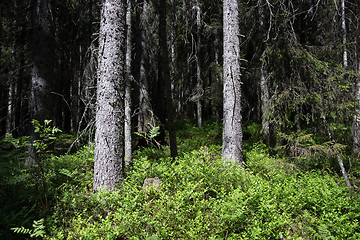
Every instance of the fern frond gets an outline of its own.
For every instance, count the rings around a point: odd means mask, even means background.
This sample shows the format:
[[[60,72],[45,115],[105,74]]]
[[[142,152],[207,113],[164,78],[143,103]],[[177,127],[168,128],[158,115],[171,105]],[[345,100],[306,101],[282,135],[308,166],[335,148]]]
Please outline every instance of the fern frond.
[[[154,127],[149,131],[150,139],[154,138],[160,134],[160,128],[161,127],[158,126]]]
[[[28,229],[22,226],[23,227],[15,227],[10,229],[16,233],[21,234],[31,234],[32,230],[30,229]]]
[[[33,226],[32,224],[33,229],[28,229],[22,226],[23,227],[16,227],[10,229],[13,231],[19,234],[26,234],[30,235],[31,238],[38,237],[43,237],[45,236],[45,232],[44,219],[41,219],[37,221],[35,219],[33,224]]]

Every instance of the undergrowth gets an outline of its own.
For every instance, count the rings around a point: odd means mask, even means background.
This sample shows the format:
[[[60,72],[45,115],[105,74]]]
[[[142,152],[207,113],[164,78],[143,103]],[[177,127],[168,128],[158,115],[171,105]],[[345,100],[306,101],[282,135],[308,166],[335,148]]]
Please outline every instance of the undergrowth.
[[[246,161],[244,168],[222,163],[221,157],[221,128],[212,122],[206,123],[202,129],[194,127],[191,123],[184,121],[178,127],[179,157],[172,161],[167,145],[157,149],[152,147],[135,150],[133,162],[126,170],[126,177],[119,191],[92,193],[93,150],[92,146],[86,146],[74,154],[48,158],[44,163],[51,205],[51,211],[35,215],[24,225],[19,224],[11,227],[24,227],[29,229],[33,220],[44,218],[45,234],[43,239],[360,239],[360,201],[357,189],[350,189],[345,186],[342,179],[330,169],[302,170],[287,158],[270,156],[266,145],[253,137],[245,142],[244,157]],[[144,183],[148,178],[159,179],[160,185],[144,187]],[[254,124],[243,130],[251,135],[258,129]]]

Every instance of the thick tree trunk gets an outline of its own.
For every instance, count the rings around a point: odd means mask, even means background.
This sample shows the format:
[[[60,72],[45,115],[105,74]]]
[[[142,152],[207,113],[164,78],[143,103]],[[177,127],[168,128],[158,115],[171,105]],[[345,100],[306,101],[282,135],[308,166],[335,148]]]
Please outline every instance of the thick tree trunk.
[[[224,114],[223,119],[223,142],[222,155],[223,161],[228,161],[238,165],[242,165],[242,124],[241,105],[240,56],[240,43],[239,39],[240,35],[239,28],[238,0],[224,0],[223,5],[223,25],[224,37],[223,42],[224,46],[224,60],[223,64],[224,74],[224,83],[223,94],[224,98],[223,107]]]
[[[54,74],[53,65],[54,67],[53,36],[51,26],[51,16],[49,2],[48,0],[36,0],[34,16],[33,37],[33,63],[31,76],[30,95],[30,117],[39,121],[42,122],[46,119],[50,119],[52,115],[51,87],[53,83]]]
[[[110,190],[116,189],[121,182],[123,177],[122,168],[123,170],[124,148],[124,89],[125,81],[124,77],[125,45],[125,20],[126,0],[103,0],[100,27],[98,71],[97,96],[97,102],[95,126],[96,127],[95,138],[94,177],[93,187],[95,191],[103,189]]]
[[[129,165],[132,160],[132,148],[131,144],[132,140],[131,135],[131,66],[132,48],[131,33],[132,35],[131,26],[131,12],[132,8],[131,4],[131,0],[127,0],[126,21],[126,30],[127,28],[126,37],[126,57],[125,61],[126,69],[125,68],[126,73],[125,96],[125,123],[124,127],[125,147],[125,165]]]
[[[36,0],[34,7],[33,30],[33,41],[32,45],[33,49],[31,78],[30,87],[29,109],[30,115],[30,119],[37,119],[42,125],[45,119],[51,119],[53,115],[52,108],[53,108],[52,104],[51,87],[53,83],[54,74],[53,69],[54,63],[53,40],[53,36],[51,28],[51,14],[49,2],[48,0]],[[27,158],[27,164],[31,164],[34,163],[35,153],[34,147],[32,145],[36,139],[36,135],[32,126],[30,126],[30,144],[28,150],[29,154],[29,158]]]
[[[25,32],[26,26],[22,25],[23,26],[19,26],[22,30],[17,41],[17,51],[19,54],[19,65],[20,67],[18,71],[17,77],[17,81],[15,105],[15,129],[16,129],[15,133],[19,136],[26,134],[24,126],[26,124],[24,124],[26,116],[24,113],[25,106],[27,105],[27,100],[22,97],[25,93],[23,92],[24,86],[23,88],[24,83],[27,79],[25,77],[25,48],[26,42],[25,37],[26,39]],[[20,8],[22,9],[18,9],[18,11],[22,11],[24,9]]]
[[[170,141],[170,145],[171,155],[173,159],[177,156],[177,150],[176,135],[174,125],[173,107],[171,95],[171,87],[170,78],[169,61],[167,40],[166,17],[166,0],[160,0],[159,8],[159,69],[159,82],[165,86],[165,103],[167,119],[167,126],[169,133]]]

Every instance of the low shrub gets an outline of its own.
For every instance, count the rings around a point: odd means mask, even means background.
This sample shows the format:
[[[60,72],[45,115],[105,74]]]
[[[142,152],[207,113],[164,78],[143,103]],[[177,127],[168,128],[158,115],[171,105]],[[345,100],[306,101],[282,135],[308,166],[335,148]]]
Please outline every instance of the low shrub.
[[[355,239],[359,237],[359,199],[357,193],[350,193],[337,176],[323,171],[297,172],[283,160],[270,157],[262,145],[256,145],[246,153],[247,163],[245,169],[225,164],[221,160],[221,146],[214,145],[185,153],[174,162],[169,158],[164,158],[160,161],[149,160],[146,156],[136,159],[123,184],[121,189],[115,192],[101,192],[86,196],[79,194],[71,200],[73,207],[69,211],[72,215],[67,216],[67,225],[52,229],[47,239],[225,239]],[[160,188],[143,189],[144,179],[157,176],[161,181]],[[55,219],[62,217],[58,215]]]

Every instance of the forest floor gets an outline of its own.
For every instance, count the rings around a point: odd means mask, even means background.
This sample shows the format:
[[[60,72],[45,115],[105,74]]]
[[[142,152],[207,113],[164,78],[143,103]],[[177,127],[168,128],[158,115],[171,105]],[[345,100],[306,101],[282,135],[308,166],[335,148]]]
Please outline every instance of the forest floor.
[[[310,239],[360,239],[360,201],[359,190],[355,188],[348,188],[332,163],[332,159],[319,156],[293,158],[284,154],[270,155],[268,146],[261,142],[259,125],[253,124],[244,127],[244,168],[222,163],[221,157],[221,126],[211,121],[206,122],[201,129],[194,126],[191,122],[183,120],[176,123],[179,155],[175,160],[171,160],[168,146],[157,147],[152,145],[135,150],[132,164],[125,169],[125,177],[119,191],[92,193],[93,167],[93,145],[88,143],[72,154],[64,155],[50,155],[42,162],[43,172],[36,168],[27,168],[21,165],[23,149],[14,147],[21,144],[21,139],[13,139],[1,140],[4,147],[7,143],[11,148],[1,150],[0,201],[0,239],[20,239],[24,238],[43,239]],[[357,183],[355,163],[350,176],[352,182]]]

